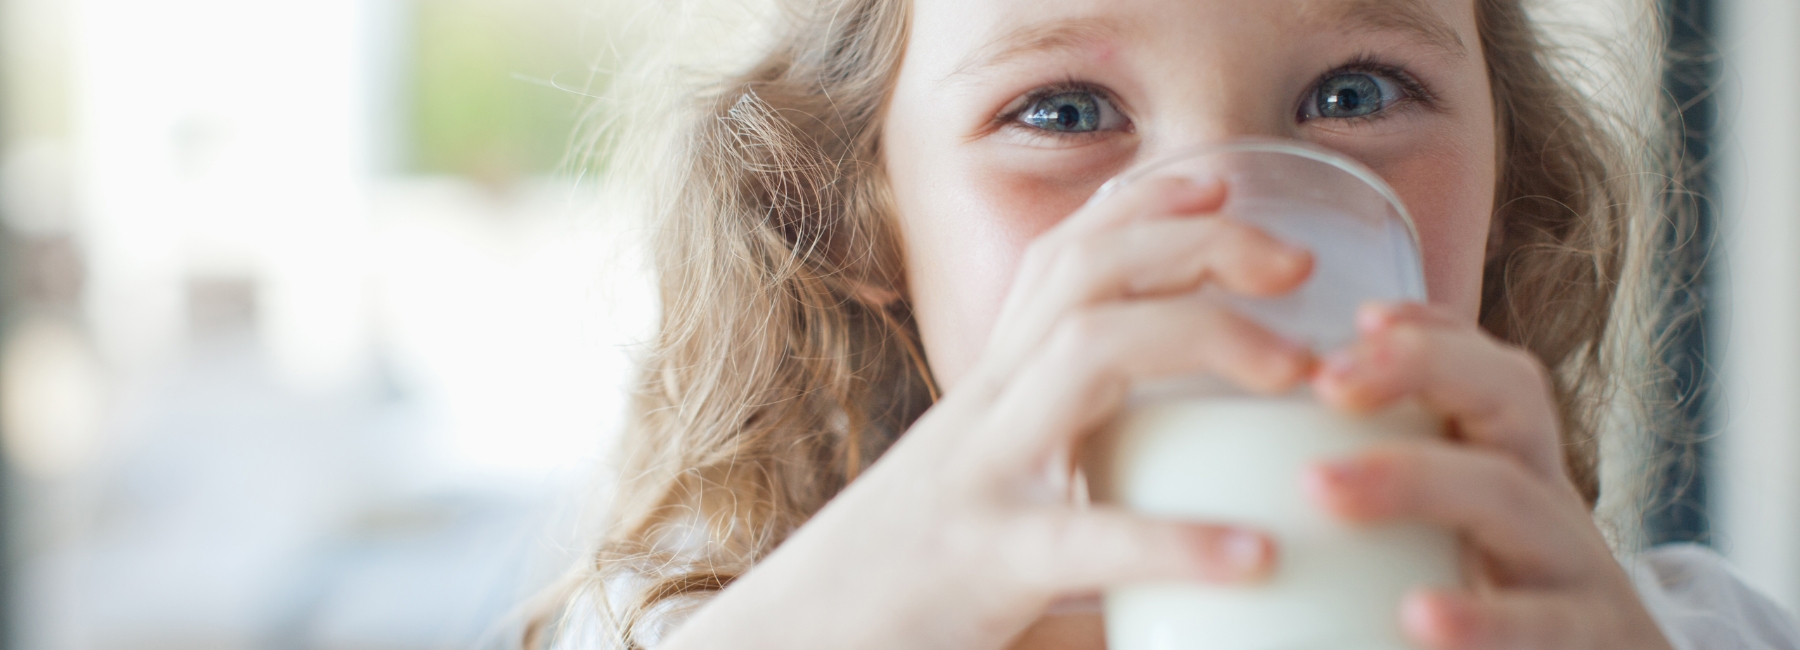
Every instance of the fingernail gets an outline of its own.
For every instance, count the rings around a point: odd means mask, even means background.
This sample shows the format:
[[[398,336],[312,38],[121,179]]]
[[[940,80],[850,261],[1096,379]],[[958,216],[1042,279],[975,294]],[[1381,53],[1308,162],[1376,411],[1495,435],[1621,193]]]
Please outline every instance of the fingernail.
[[[1177,183],[1172,184],[1165,195],[1170,205],[1170,209],[1177,214],[1186,214],[1198,212],[1211,212],[1218,208],[1219,199],[1218,194],[1220,184],[1215,181],[1199,181],[1185,177],[1177,177]]]
[[[1378,332],[1386,328],[1391,322],[1391,315],[1386,305],[1381,303],[1367,303],[1357,310],[1355,321],[1355,326],[1360,333],[1368,334]]]
[[[1402,600],[1402,627],[1410,637],[1429,647],[1443,647],[1457,645],[1457,640],[1465,638],[1476,622],[1472,620],[1474,614],[1461,597],[1454,594],[1428,589],[1417,589],[1407,594]]]
[[[1361,482],[1365,474],[1360,463],[1353,461],[1334,461],[1321,464],[1318,470],[1322,478],[1333,487],[1348,487],[1353,486]]]
[[[1222,544],[1223,558],[1228,565],[1241,570],[1253,570],[1262,567],[1268,557],[1268,545],[1262,536],[1246,531],[1233,531],[1226,534]]]
[[[1285,270],[1292,272],[1297,272],[1305,269],[1310,266],[1311,251],[1287,244],[1283,244],[1274,261],[1278,265]]]
[[[1178,202],[1198,194],[1199,186],[1191,179],[1179,176],[1158,179],[1162,186],[1163,198]]]
[[[1385,492],[1378,486],[1374,472],[1364,459],[1347,459],[1320,463],[1303,474],[1301,490],[1316,504],[1335,516],[1352,521],[1368,521],[1387,517],[1390,509]]]

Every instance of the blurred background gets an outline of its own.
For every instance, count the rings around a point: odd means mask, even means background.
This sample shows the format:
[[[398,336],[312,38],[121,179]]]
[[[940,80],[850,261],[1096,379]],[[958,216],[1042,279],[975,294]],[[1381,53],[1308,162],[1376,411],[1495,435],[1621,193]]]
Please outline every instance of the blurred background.
[[[647,334],[656,312],[619,191],[608,184],[605,153],[576,135],[609,119],[605,93],[620,60],[645,46],[720,52],[720,40],[666,41],[652,22],[714,15],[715,35],[747,23],[716,19],[717,2],[636,0],[0,0],[0,648],[412,649],[495,646],[492,631],[513,606],[573,562],[604,484],[600,469],[621,414],[632,344]],[[1673,331],[1679,402],[1704,435],[1658,443],[1689,460],[1664,485],[1645,527],[1651,539],[1699,541],[1727,553],[1750,581],[1790,607],[1800,605],[1800,4],[1793,0],[1668,0],[1666,97],[1685,108],[1688,154],[1705,165],[1685,185],[1704,197],[1686,249],[1696,289],[1682,307],[1702,316]],[[1559,1],[1604,41],[1630,48],[1624,0]]]
[[[641,276],[604,208],[603,189],[564,158],[621,41],[605,5],[569,0],[167,0],[6,0],[0,3],[0,218],[4,218],[4,337],[0,339],[0,445],[5,457],[6,643],[17,648],[433,648],[476,644],[501,615],[566,565],[597,454],[618,424],[627,345],[654,317]]]

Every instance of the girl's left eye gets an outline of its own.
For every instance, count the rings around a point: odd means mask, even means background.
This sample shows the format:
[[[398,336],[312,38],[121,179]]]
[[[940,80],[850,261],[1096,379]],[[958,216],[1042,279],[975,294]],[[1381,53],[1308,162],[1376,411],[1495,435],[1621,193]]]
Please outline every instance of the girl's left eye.
[[[1406,97],[1406,93],[1399,84],[1383,75],[1360,72],[1344,72],[1327,77],[1316,85],[1302,107],[1302,120],[1325,118],[1343,119],[1365,117],[1379,113]]]
[[[1019,114],[1018,121],[1031,128],[1056,133],[1086,133],[1120,129],[1124,122],[1123,115],[1104,97],[1093,91],[1081,90],[1071,90],[1051,94],[1031,101]]]

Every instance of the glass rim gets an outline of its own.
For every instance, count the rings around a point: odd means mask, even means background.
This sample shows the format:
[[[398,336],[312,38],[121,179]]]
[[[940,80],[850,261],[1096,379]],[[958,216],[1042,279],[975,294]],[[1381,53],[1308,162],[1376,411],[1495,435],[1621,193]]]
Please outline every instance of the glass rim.
[[[1390,204],[1404,225],[1415,251],[1423,252],[1416,225],[1410,213],[1395,191],[1377,174],[1366,166],[1335,151],[1297,140],[1255,137],[1249,137],[1217,142],[1188,146],[1128,170],[1103,184],[1089,201],[1097,200],[1126,185],[1137,181],[1162,168],[1184,159],[1223,153],[1268,153],[1287,154],[1327,164],[1347,173],[1368,185]]]

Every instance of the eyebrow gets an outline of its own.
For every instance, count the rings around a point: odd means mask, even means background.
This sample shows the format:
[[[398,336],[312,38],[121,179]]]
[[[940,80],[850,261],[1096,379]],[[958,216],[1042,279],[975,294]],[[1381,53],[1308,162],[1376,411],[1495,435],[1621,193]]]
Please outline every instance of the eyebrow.
[[[1112,18],[1081,17],[1062,19],[1026,25],[1004,33],[963,60],[943,81],[949,81],[1029,54],[1063,52],[1078,52],[1104,42],[1123,39],[1130,32],[1123,24]],[[1321,26],[1334,26],[1345,31],[1395,31],[1405,33],[1420,42],[1459,58],[1466,56],[1467,48],[1459,35],[1421,0],[1351,0],[1337,3],[1333,11],[1310,21]]]
[[[1030,54],[1056,52],[1078,52],[1103,42],[1122,39],[1127,31],[1118,21],[1108,18],[1081,17],[1056,20],[1026,25],[1007,32],[965,58],[944,80],[950,80],[982,69],[994,67],[1016,58]]]
[[[1405,33],[1422,43],[1459,58],[1467,56],[1467,48],[1459,34],[1422,0],[1351,0],[1325,16],[1326,23],[1338,23],[1347,31],[1393,31]]]

